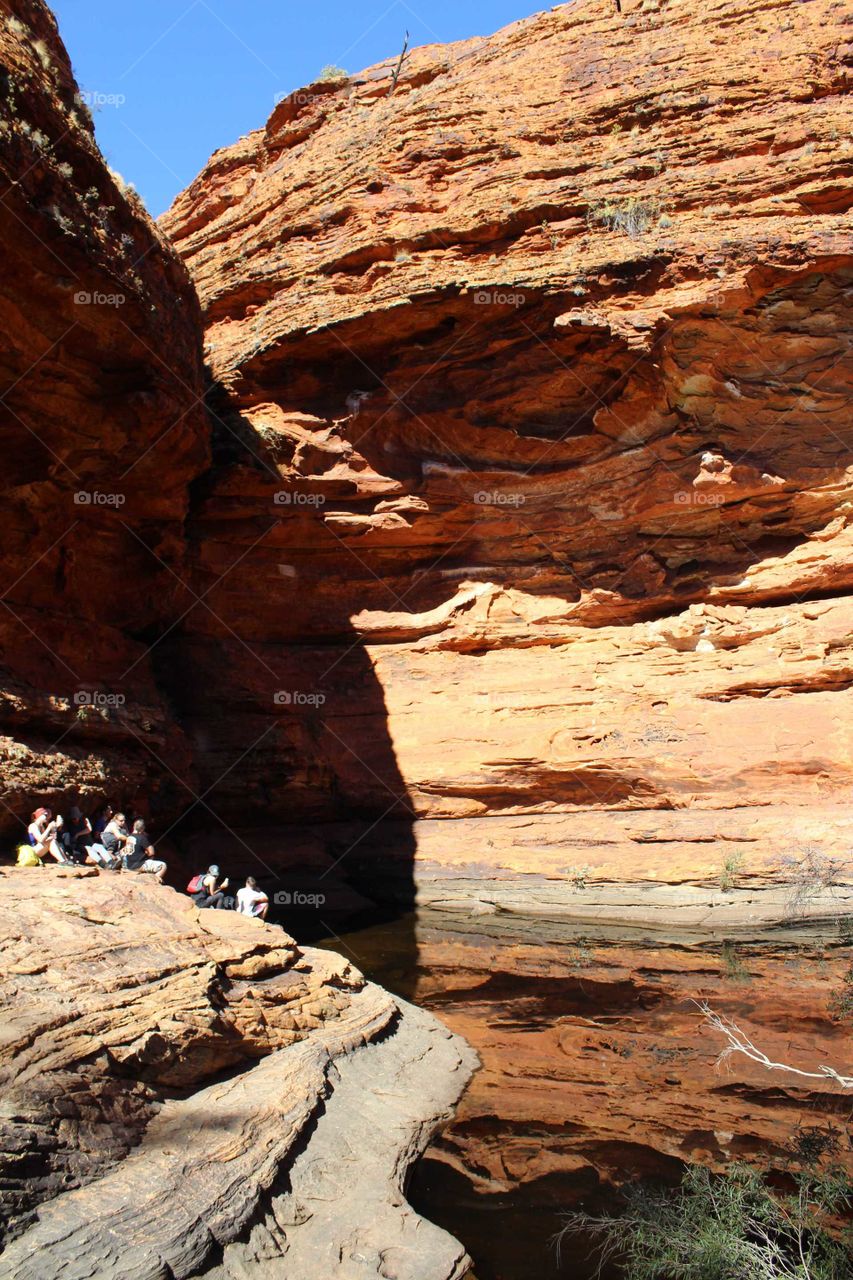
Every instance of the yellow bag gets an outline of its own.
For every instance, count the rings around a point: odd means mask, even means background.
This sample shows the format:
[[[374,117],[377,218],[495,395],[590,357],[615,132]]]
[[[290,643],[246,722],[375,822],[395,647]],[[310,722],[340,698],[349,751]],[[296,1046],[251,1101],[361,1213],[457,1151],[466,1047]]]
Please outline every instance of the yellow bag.
[[[30,867],[42,865],[40,859],[32,846],[23,844],[18,847],[17,866]]]

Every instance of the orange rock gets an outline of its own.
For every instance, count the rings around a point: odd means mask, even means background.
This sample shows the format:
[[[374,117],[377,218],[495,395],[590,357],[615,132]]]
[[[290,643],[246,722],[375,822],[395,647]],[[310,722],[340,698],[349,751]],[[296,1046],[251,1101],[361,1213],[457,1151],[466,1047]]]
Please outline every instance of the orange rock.
[[[578,904],[568,869],[589,864],[602,884],[691,885],[692,910],[710,912],[724,860],[714,842],[737,844],[743,875],[772,886],[785,855],[847,856],[850,748],[850,374],[842,11],[829,0],[758,11],[741,0],[616,12],[608,0],[582,0],[516,24],[488,39],[413,50],[392,93],[393,60],[347,80],[311,85],[278,105],[266,127],[220,151],[162,221],[201,295],[211,376],[211,464],[199,401],[198,314],[182,266],[95,153],[52,21],[42,5],[22,5],[57,69],[49,75],[27,41],[3,29],[14,91],[69,149],[39,157],[17,125],[3,162],[18,205],[8,207],[10,348],[4,429],[24,460],[12,479],[6,622],[5,832],[37,793],[56,805],[118,793],[169,821],[190,804],[199,828],[220,819],[234,831],[235,868],[261,855],[274,870],[305,849],[383,894],[476,898],[477,880],[507,881],[514,902],[536,905],[535,876],[561,911]],[[70,467],[104,492],[120,468],[135,495],[122,509],[72,508]],[[87,182],[115,207],[108,226],[145,251],[138,272],[84,199]],[[73,305],[73,273],[94,290],[120,284],[130,309]],[[122,706],[74,705],[75,691],[121,691]],[[106,398],[101,369],[106,351],[117,374]],[[34,274],[40,284],[31,320],[24,315]],[[242,830],[268,834],[247,852]]]
[[[156,680],[150,642],[187,607],[184,531],[189,483],[208,464],[208,428],[200,398],[203,393],[198,304],[186,271],[130,187],[105,164],[48,6],[28,0],[13,0],[0,23],[0,239],[3,245],[3,286],[0,295],[0,442],[2,446],[3,567],[0,582],[0,649],[2,656],[0,754],[0,830],[20,839],[19,819],[43,796],[60,808],[76,801],[92,808],[107,793],[154,805],[171,789],[167,769],[191,775],[190,749]]]
[[[810,844],[846,855],[851,774],[849,637],[851,626],[849,267],[841,11],[828,0],[770,10],[745,4],[645,6],[618,14],[609,0],[583,0],[515,24],[489,39],[415,50],[390,94],[393,60],[340,83],[311,85],[278,106],[266,126],[218,153],[161,222],[189,266],[204,307],[207,355],[220,396],[219,467],[196,520],[197,582],[211,609],[193,614],[196,715],[223,728],[198,765],[211,782],[263,727],[273,670],[326,700],[316,713],[284,709],[274,732],[216,790],[231,823],[256,804],[293,821],[367,814],[363,831],[391,807],[416,819],[409,837],[371,828],[376,880],[395,841],[404,840],[422,895],[472,894],[477,878],[509,879],[517,901],[538,874],[571,907],[566,867],[588,862],[602,878],[715,884],[731,838],[749,875],[778,880],[780,859]],[[230,674],[210,689],[225,650]],[[369,874],[370,850],[360,849],[358,875]],[[638,815],[656,830],[653,856]]]

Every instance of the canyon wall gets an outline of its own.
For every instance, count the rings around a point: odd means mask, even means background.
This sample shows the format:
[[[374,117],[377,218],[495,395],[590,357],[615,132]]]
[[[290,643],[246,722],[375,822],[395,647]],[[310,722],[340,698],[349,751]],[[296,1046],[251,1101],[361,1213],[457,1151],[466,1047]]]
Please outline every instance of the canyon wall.
[[[35,803],[93,808],[106,797],[150,812],[157,838],[188,806],[207,811],[194,774],[194,740],[185,733],[171,649],[187,614],[205,602],[192,588],[187,525],[195,487],[202,491],[211,460],[199,307],[188,273],[131,190],[104,162],[50,11],[35,0],[14,0],[0,12],[0,278],[3,577],[0,586],[0,910],[2,939],[0,1081],[0,1271],[6,1277],[242,1277],[250,1270],[323,1279],[353,1275],[461,1280],[470,1266],[463,1245],[413,1212],[403,1193],[408,1170],[452,1110],[474,1069],[474,1054],[432,1018],[370,983],[343,957],[301,949],[281,929],[229,912],[206,911],[150,877],[71,867],[14,868],[7,865]]]
[[[836,932],[774,929],[720,943],[699,932],[673,937],[540,920],[532,927],[517,916],[463,920],[427,910],[419,919],[417,1000],[474,1046],[482,1063],[450,1124],[416,1170],[411,1199],[429,1205],[431,1217],[464,1238],[480,1276],[597,1279],[596,1252],[582,1233],[562,1240],[562,1266],[553,1242],[571,1206],[596,1214],[613,1212],[614,1189],[645,1178],[675,1186],[687,1163],[722,1171],[738,1160],[772,1172],[779,1187],[813,1140],[827,1139],[837,1160],[850,1168],[849,1091],[819,1071],[822,1065],[845,1072],[849,1064],[850,1018],[839,1011],[850,961],[849,937]],[[773,1062],[789,1064],[806,1075],[768,1068],[739,1053],[717,1061],[728,1042],[702,1019],[702,1003],[728,1018]],[[365,959],[388,952],[388,942],[365,933],[351,942]],[[607,1279],[622,1272],[605,1267]]]
[[[738,0],[628,4],[580,0],[463,44],[415,49],[394,78],[395,59],[357,75],[313,83],[279,103],[265,127],[218,152],[161,222],[190,270],[202,303],[214,408],[214,464],[191,515],[194,587],[208,607],[188,617],[174,666],[199,772],[216,810],[255,850],[271,823],[316,824],[263,843],[265,860],[352,861],[353,874],[431,900],[482,894],[484,878],[505,886],[502,905],[529,905],[545,881],[551,908],[595,882],[718,880],[725,860],[758,885],[784,878],[785,858],[845,856],[853,828],[846,804],[851,782],[850,273],[850,150],[845,109],[851,53],[847,15],[830,0],[757,6]]]
[[[559,7],[484,39],[411,51],[395,81],[395,60],[352,77],[321,81],[288,96],[263,128],[218,153],[157,228],[99,154],[52,17],[40,3],[16,0],[2,26],[3,328],[0,428],[7,446],[2,603],[3,833],[14,838],[34,796],[63,807],[112,795],[150,809],[163,830],[187,809],[241,869],[341,866],[358,886],[395,899],[469,900],[493,879],[503,905],[576,905],[584,885],[718,881],[728,861],[757,889],[783,878],[787,858],[846,856],[851,832],[849,473],[849,148],[843,116],[850,53],[844,12],[827,0],[757,10],[740,3],[647,5],[618,14],[608,0]]]
[[[0,831],[12,840],[25,834],[20,823],[37,800],[92,806],[108,794],[175,811],[188,799],[181,779],[191,773],[190,749],[157,682],[150,646],[193,601],[186,580],[184,527],[190,481],[206,467],[209,450],[197,298],[184,268],[123,178],[108,169],[94,141],[91,114],[78,90],[51,12],[36,0],[12,0],[0,19],[0,235],[4,247],[0,285],[0,432],[4,461],[2,480],[3,571],[0,592]]]

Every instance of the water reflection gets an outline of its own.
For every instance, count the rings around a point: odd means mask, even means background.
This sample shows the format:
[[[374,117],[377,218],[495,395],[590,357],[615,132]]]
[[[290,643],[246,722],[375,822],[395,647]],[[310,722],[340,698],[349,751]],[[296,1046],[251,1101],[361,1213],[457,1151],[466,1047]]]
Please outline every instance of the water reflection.
[[[716,1066],[723,1043],[703,1023],[698,1004],[704,1002],[738,1022],[771,1058],[800,1067],[849,1066],[849,1029],[833,1004],[850,958],[849,941],[834,927],[788,928],[727,938],[594,928],[511,916],[466,917],[430,913],[339,935],[357,965],[388,988],[430,1009],[474,1046],[483,1062],[450,1127],[434,1143],[412,1178],[411,1199],[418,1209],[462,1239],[474,1259],[477,1280],[526,1280],[530,1277],[593,1277],[586,1240],[566,1239],[559,1260],[551,1242],[568,1208],[597,1212],[617,1205],[620,1185],[638,1178],[677,1184],[686,1161],[721,1169],[742,1158],[784,1171],[796,1131],[816,1125],[836,1129],[848,1160],[851,1097],[832,1082],[808,1081],[788,1073],[771,1072],[741,1056]],[[412,966],[414,932],[418,964]]]

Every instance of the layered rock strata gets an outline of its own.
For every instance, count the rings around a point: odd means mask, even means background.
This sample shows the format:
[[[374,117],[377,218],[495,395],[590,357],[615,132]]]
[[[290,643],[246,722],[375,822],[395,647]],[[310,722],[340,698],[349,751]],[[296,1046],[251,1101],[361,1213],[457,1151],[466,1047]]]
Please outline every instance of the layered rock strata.
[[[92,122],[49,9],[37,0],[10,0],[0,16],[0,237],[4,246],[0,292],[0,440],[5,458],[0,489],[4,558],[0,592],[0,827],[6,837],[21,834],[20,819],[40,795],[64,808],[76,798],[91,807],[107,792],[174,810],[187,802],[179,778],[191,775],[190,751],[155,675],[150,646],[192,602],[186,579],[184,526],[190,481],[206,466],[209,451],[197,300],[186,271],[130,187],[106,165],[95,142]]]
[[[612,1214],[622,1188],[639,1180],[675,1185],[687,1162],[721,1171],[740,1160],[771,1172],[774,1185],[785,1186],[801,1142],[828,1140],[835,1161],[853,1167],[849,1130],[850,1092],[819,1072],[824,1065],[850,1075],[850,1017],[843,1013],[851,955],[848,937],[833,928],[754,929],[711,942],[701,929],[668,933],[662,911],[641,931],[499,916],[466,920],[428,910],[418,919],[418,977],[404,989],[476,1048],[482,1064],[453,1119],[427,1153],[414,1178],[411,1197],[449,1230],[462,1233],[481,1280],[568,1276],[591,1280],[598,1274],[590,1240],[581,1234],[564,1239],[560,1262],[552,1244],[569,1207]],[[351,952],[387,982],[398,982],[410,943],[388,927],[346,937]],[[700,1004],[732,1020],[770,1060],[816,1074],[816,1079],[768,1068],[739,1054],[717,1062],[727,1042],[704,1022]]]
[[[0,879],[3,924],[2,1165],[2,1202],[8,1242],[0,1263],[3,1276],[32,1280],[45,1276],[235,1276],[261,1261],[271,1276],[312,1277],[388,1274],[384,1260],[393,1255],[400,1278],[459,1280],[469,1265],[461,1245],[411,1211],[402,1193],[407,1171],[459,1098],[474,1068],[473,1053],[434,1019],[367,982],[351,963],[327,952],[301,949],[281,930],[228,912],[198,911],[189,899],[137,879],[61,869],[5,872]]]
[[[211,607],[188,618],[183,686],[201,774],[215,785],[215,807],[229,824],[360,819],[342,838],[315,827],[320,862],[353,847],[352,874],[382,890],[395,870],[401,897],[492,877],[523,905],[537,874],[568,901],[571,868],[586,864],[608,882],[716,879],[722,839],[752,877],[811,847],[830,859],[849,849],[850,719],[850,153],[845,118],[851,44],[843,10],[828,0],[758,9],[739,0],[613,6],[610,0],[582,0],[510,26],[489,39],[414,50],[395,83],[393,60],[355,76],[311,85],[281,102],[265,127],[218,152],[162,221],[199,288],[218,415],[212,474],[193,514],[195,584]],[[249,739],[255,746],[222,779]]]

